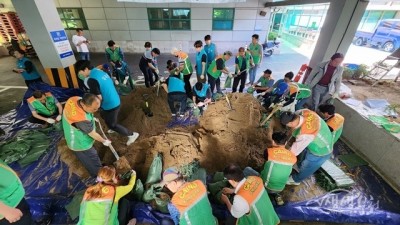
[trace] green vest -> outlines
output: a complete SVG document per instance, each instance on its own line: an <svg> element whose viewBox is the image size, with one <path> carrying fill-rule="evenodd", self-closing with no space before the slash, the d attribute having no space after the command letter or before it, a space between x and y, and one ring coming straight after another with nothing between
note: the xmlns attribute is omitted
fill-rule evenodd
<svg viewBox="0 0 400 225"><path fill-rule="evenodd" d="M270 84L271 79L266 78L263 76L260 77L261 87L268 87L269 82Z"/></svg>
<svg viewBox="0 0 400 225"><path fill-rule="evenodd" d="M116 62L116 61L120 61L122 60L119 54L120 50L120 48L118 47L115 48L113 52L110 47L107 47L106 50L107 54L109 54L109 56L111 60L111 61Z"/></svg>
<svg viewBox="0 0 400 225"><path fill-rule="evenodd" d="M254 65L255 64L259 64L261 60L261 56L260 51L262 48L263 47L259 44L258 43L256 44L251 43L248 48L250 50L251 54L251 55L253 58Z"/></svg>
<svg viewBox="0 0 400 225"><path fill-rule="evenodd" d="M207 196L207 192L206 188L203 183L199 180L195 180L195 181L184 184L174 195L171 200L171 202L178 210L180 214L180 218L179 225L215 225L216 223L215 219L212 213L212 209L209 201Z"/></svg>
<svg viewBox="0 0 400 225"><path fill-rule="evenodd" d="M207 73L208 71L208 74L217 79L218 78L221 76L222 72L221 70L217 70L216 60L221 59L223 60L224 64L225 67L225 61L223 57L222 56L218 56L217 58L213 60L208 68Z"/></svg>
<svg viewBox="0 0 400 225"><path fill-rule="evenodd" d="M10 207L15 207L20 203L23 198L25 194L25 191L21 181L15 172L5 163L1 160L0 161L0 177L2 180L0 183L0 201L6 205ZM0 220L5 217L4 216L0 214Z"/></svg>
<svg viewBox="0 0 400 225"><path fill-rule="evenodd" d="M262 179L258 177L253 176L249 176L236 194L240 196L246 200L250 207L250 212L237 219L237 225L274 225L279 224L280 220L276 213L267 193L264 187Z"/></svg>
<svg viewBox="0 0 400 225"><path fill-rule="evenodd" d="M308 86L308 85L303 84L299 83L296 83L298 87L299 91L299 93L297 95L296 99L302 99L309 98L311 95L311 90Z"/></svg>
<svg viewBox="0 0 400 225"><path fill-rule="evenodd" d="M55 114L57 108L56 106L54 97L51 94L47 93L46 94L46 101L45 105L35 98L33 96L28 99L27 102L35 109L38 114L41 114L47 116L51 116Z"/></svg>
<svg viewBox="0 0 400 225"><path fill-rule="evenodd" d="M264 183L265 188L272 191L276 192L280 192L284 189L290 175L292 171L292 166L296 163L297 159L295 155L283 146L268 148L268 161L264 164L264 168L261 172L261 177Z"/></svg>
<svg viewBox="0 0 400 225"><path fill-rule="evenodd" d="M115 187L109 185L102 188L102 190L107 190L108 192L101 198L87 200L85 195L81 203L80 208L79 223L78 221L77 225L119 225L118 216L118 202L114 202L115 194Z"/></svg>
<svg viewBox="0 0 400 225"><path fill-rule="evenodd" d="M311 153L317 156L323 156L327 155L331 153L333 149L332 148L333 144L332 135L328 126L323 119L319 117L316 113L310 110L305 109L301 110L301 114L304 118L303 124L298 128L293 131L293 137L296 137L300 135L306 134L314 136L314 140L307 146Z"/></svg>
<svg viewBox="0 0 400 225"><path fill-rule="evenodd" d="M93 125L95 130L95 126L94 117L92 113L88 113L83 110L78 104L78 102L81 98L77 96L72 97L66 102L63 114L63 118L62 118L64 134L68 147L72 150L77 151L81 151L90 149L92 147L95 140L87 134L78 129L71 124L84 121L90 121Z"/></svg>
<svg viewBox="0 0 400 225"><path fill-rule="evenodd" d="M337 113L334 113L336 114L325 122L332 131L333 144L337 142L341 135L343 130L344 118L343 116Z"/></svg>
<svg viewBox="0 0 400 225"><path fill-rule="evenodd" d="M245 56L243 57L239 55L237 57L239 63L238 64L239 69L243 68L242 67L243 62L243 58L247 59L245 60L246 64L246 69L247 71L250 67L250 65L251 55L247 52L245 52ZM236 66L235 68L235 73L238 73L239 72Z"/></svg>
<svg viewBox="0 0 400 225"><path fill-rule="evenodd" d="M183 74L186 75L193 73L193 68L190 60L188 56L185 60L184 58L184 69L182 71Z"/></svg>

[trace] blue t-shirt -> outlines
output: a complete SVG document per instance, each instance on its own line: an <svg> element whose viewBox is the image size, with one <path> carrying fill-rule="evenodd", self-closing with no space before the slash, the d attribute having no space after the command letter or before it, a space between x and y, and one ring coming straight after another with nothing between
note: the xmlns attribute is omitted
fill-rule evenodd
<svg viewBox="0 0 400 225"><path fill-rule="evenodd" d="M103 71L95 68L90 71L90 73L89 78L97 81L99 86L101 95L102 97L101 108L104 110L110 110L115 108L119 106L120 104L120 99L113 82L109 75Z"/></svg>
<svg viewBox="0 0 400 225"><path fill-rule="evenodd" d="M204 48L205 53L206 51L207 57L207 62L210 63L215 59L216 55L216 47L214 43L209 44L211 45L205 45Z"/></svg>
<svg viewBox="0 0 400 225"><path fill-rule="evenodd" d="M25 80L33 80L37 79L41 77L39 73L37 72L36 68L32 63L30 60L25 57L22 58L17 60L17 68L20 69L24 69L25 71L21 73L21 74ZM27 70L27 64L31 64L32 68L32 70L29 74L26 70Z"/></svg>

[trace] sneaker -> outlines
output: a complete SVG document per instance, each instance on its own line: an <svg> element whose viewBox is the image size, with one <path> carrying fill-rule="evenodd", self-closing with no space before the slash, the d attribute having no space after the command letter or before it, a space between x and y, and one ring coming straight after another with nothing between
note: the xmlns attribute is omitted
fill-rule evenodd
<svg viewBox="0 0 400 225"><path fill-rule="evenodd" d="M119 81L118 80L114 80L114 84L117 85L119 85Z"/></svg>
<svg viewBox="0 0 400 225"><path fill-rule="evenodd" d="M176 114L171 114L172 117L176 117Z"/></svg>
<svg viewBox="0 0 400 225"><path fill-rule="evenodd" d="M140 135L136 132L132 132L134 133L130 136L128 136L128 140L126 144L128 146L135 142L139 136Z"/></svg>
<svg viewBox="0 0 400 225"><path fill-rule="evenodd" d="M128 81L129 77L127 76L126 76L123 82L123 85L126 85Z"/></svg>
<svg viewBox="0 0 400 225"><path fill-rule="evenodd" d="M276 195L275 198L275 202L276 200L277 205L281 206L284 205L284 202L281 196L280 195Z"/></svg>
<svg viewBox="0 0 400 225"><path fill-rule="evenodd" d="M293 176L290 176L286 184L289 185L297 185L295 186L300 185L300 182L295 182L292 177Z"/></svg>
<svg viewBox="0 0 400 225"><path fill-rule="evenodd" d="M111 129L110 129L106 132L109 134L115 133L115 131Z"/></svg>

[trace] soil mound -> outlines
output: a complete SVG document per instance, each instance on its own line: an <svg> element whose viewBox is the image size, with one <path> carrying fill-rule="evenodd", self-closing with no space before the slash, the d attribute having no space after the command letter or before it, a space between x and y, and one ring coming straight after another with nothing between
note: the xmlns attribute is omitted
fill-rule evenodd
<svg viewBox="0 0 400 225"><path fill-rule="evenodd" d="M153 158L159 153L163 153L163 163L164 169L171 166L180 166L190 163L195 159L199 160L201 165L209 172L220 171L230 163L236 163L243 167L248 166L259 168L264 164L263 151L271 142L272 127L274 127L274 121L272 121L268 130L259 127L261 116L261 106L253 96L245 93L238 93L228 94L233 110L229 108L225 97L210 105L201 118L200 116L198 125L186 127L175 127L171 129L165 128L171 120L171 115L167 101L167 94L160 90L160 96L155 96L156 89L139 88L129 96L121 97L122 103L119 120L121 124L132 130L140 133L139 139L129 147L125 146L126 138L114 133L109 136L120 156L125 156L131 165L138 173L139 177L145 177ZM109 150L100 143L96 143L99 154L105 163L110 164L116 160ZM153 113L154 117L146 117L142 109L144 105L144 98L148 98L148 103ZM106 128L103 122L103 127Z"/></svg>

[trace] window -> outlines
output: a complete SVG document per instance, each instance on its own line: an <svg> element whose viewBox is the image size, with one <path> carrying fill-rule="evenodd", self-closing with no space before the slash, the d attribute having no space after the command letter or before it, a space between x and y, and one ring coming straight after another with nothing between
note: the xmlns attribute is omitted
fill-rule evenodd
<svg viewBox="0 0 400 225"><path fill-rule="evenodd" d="M89 29L88 28L84 15L82 8L57 8L58 13L60 18L63 25L66 30L74 30L77 28L81 28L85 30Z"/></svg>
<svg viewBox="0 0 400 225"><path fill-rule="evenodd" d="M221 8L214 8L213 11L213 30L233 30L234 12L234 8L229 8L225 9Z"/></svg>
<svg viewBox="0 0 400 225"><path fill-rule="evenodd" d="M149 24L151 30L191 30L190 19L190 9L186 8L179 9L173 8L175 9L169 8L148 8L148 12Z"/></svg>

